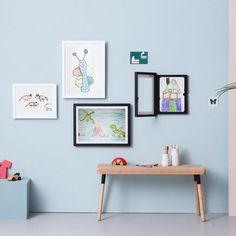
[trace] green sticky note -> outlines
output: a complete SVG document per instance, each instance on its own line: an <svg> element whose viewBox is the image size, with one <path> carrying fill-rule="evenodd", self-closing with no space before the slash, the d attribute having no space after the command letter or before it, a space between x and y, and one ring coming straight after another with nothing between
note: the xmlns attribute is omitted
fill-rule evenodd
<svg viewBox="0 0 236 236"><path fill-rule="evenodd" d="M130 64L148 64L148 52L146 51L131 51L130 54Z"/></svg>

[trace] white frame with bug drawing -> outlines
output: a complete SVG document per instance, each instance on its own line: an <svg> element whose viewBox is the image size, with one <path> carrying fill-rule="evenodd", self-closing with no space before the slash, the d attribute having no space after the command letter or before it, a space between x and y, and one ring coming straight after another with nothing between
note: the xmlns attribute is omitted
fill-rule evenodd
<svg viewBox="0 0 236 236"><path fill-rule="evenodd" d="M55 84L13 84L13 88L12 86L13 92L13 118L16 119L57 119L57 85ZM49 110L50 113L45 113L41 111L35 111L35 113L24 114L20 114L20 113L17 109L16 99L18 99L17 95L16 95L18 87L19 88L23 88L23 87L28 88L29 90L33 90L31 89L39 87L42 89L44 87L48 89L50 89L51 96L51 100L52 107L49 108L53 110L51 111ZM44 106L46 110L45 104L46 105L47 105L45 102Z"/></svg>
<svg viewBox="0 0 236 236"><path fill-rule="evenodd" d="M63 98L106 98L106 88L105 81L106 83L105 74L105 41L63 41L62 44L62 94ZM88 56L92 62L92 66L95 67L95 74L97 70L97 77L94 78L94 83L90 89L88 93L84 93L79 90L75 91L75 87L73 88L71 81L72 77L74 80L73 76L69 76L69 72L72 67L73 62L68 60L69 50L71 54L71 52L68 48L70 45L72 48L73 44L75 48L82 50L83 45L88 46L92 46L95 52L91 57L88 49Z"/></svg>

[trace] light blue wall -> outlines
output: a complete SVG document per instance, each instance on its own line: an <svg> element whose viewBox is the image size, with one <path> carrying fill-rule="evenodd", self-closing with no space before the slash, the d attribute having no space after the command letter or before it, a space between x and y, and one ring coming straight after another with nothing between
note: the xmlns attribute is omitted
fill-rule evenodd
<svg viewBox="0 0 236 236"><path fill-rule="evenodd" d="M182 160L187 163L201 164L207 168L207 175L204 181L207 210L211 212L227 212L227 97L222 98L219 108L209 109L207 105L207 97L212 95L215 89L227 83L228 71L228 0L155 0L139 1L118 0L114 1L104 0L59 0L50 1L46 0L35 1L27 0L0 0L0 92L1 96L0 103L1 110L0 121L0 159L9 159L15 164L12 171L17 170L32 179L31 205L32 211L49 212L96 212L100 178L96 173L96 164L101 163L109 163L113 157L120 155L126 157L129 163L147 163L159 161L163 144L180 143ZM75 148L72 144L72 104L80 102L123 102L134 103L134 71L153 71L170 74L179 73L189 74L190 94L190 115L161 115L157 118L136 118L132 117L133 129L132 147L87 147ZM106 192L105 211L132 212L193 212L195 208L192 177L120 177L108 178L107 185L110 191ZM61 42L65 40L105 40L107 44L107 100L64 100L61 93L62 83ZM57 83L59 88L58 94L59 120L12 120L12 83ZM147 50L149 54L149 65L129 65L129 54L130 50Z"/></svg>

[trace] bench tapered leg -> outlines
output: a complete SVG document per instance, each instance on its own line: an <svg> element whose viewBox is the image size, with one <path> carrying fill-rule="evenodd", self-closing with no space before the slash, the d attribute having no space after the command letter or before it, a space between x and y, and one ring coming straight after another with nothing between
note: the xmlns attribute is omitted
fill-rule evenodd
<svg viewBox="0 0 236 236"><path fill-rule="evenodd" d="M196 211L197 215L200 215L199 200L198 191L197 184L197 180L195 174L194 176L194 184L195 192L196 206Z"/></svg>
<svg viewBox="0 0 236 236"><path fill-rule="evenodd" d="M99 194L98 208L97 215L97 220L100 221L101 221L102 211L103 203L103 199L105 184L105 180L106 176L104 173L101 177L101 182Z"/></svg>
<svg viewBox="0 0 236 236"><path fill-rule="evenodd" d="M201 186L201 180L200 175L195 175L194 179L195 178L196 178L197 186L197 190L198 194L199 204L201 219L204 223L205 219L205 215L204 210L203 198Z"/></svg>

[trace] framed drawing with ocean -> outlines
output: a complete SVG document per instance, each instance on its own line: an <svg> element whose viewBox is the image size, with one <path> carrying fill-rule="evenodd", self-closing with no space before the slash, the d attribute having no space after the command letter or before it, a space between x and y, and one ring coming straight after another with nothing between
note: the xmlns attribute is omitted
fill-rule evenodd
<svg viewBox="0 0 236 236"><path fill-rule="evenodd" d="M74 146L89 145L115 146L130 146L130 104L74 104Z"/></svg>
<svg viewBox="0 0 236 236"><path fill-rule="evenodd" d="M63 94L62 92L64 98L105 98L105 41L64 41L62 44L62 54L63 62L62 60L63 70Z"/></svg>

